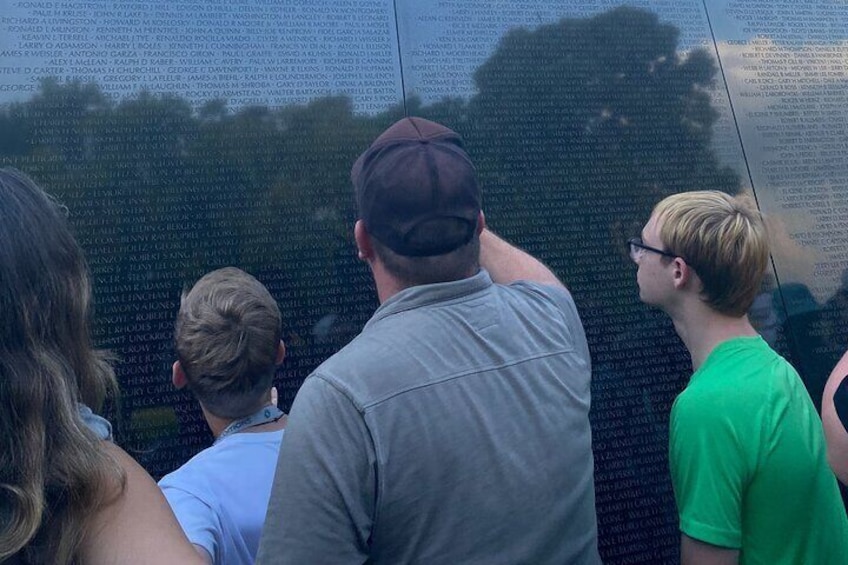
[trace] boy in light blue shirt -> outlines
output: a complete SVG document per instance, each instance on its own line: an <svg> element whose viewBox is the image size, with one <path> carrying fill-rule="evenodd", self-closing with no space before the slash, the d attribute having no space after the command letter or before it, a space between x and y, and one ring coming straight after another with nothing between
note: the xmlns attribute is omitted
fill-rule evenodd
<svg viewBox="0 0 848 565"><path fill-rule="evenodd" d="M178 359L173 365L172 382L178 388L187 387L198 401L215 440L214 444L162 479L159 484L187 536L208 563L232 565L252 564L255 560L286 420L271 396L271 387L276 367L283 361L285 350L281 337L281 317L277 304L262 284L250 275L236 268L229 267L214 271L201 278L189 292L183 294L175 328L175 342Z"/></svg>

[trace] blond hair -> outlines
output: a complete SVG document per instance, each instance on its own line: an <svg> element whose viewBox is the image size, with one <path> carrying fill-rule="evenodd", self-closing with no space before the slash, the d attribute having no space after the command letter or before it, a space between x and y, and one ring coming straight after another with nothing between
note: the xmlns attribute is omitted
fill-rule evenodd
<svg viewBox="0 0 848 565"><path fill-rule="evenodd" d="M261 403L273 380L281 334L281 315L276 302L264 286L252 276L234 267L227 267L209 273L200 279L189 292L183 294L175 326L175 344L179 360L187 379L189 389L208 410L217 416L227 418L239 418L250 414Z"/></svg>
<svg viewBox="0 0 848 565"><path fill-rule="evenodd" d="M692 191L669 196L656 205L653 214L660 223L659 237L668 250L682 258L695 270L703 285L703 298L712 308L726 315L743 316L751 306L758 292L768 264L769 250L765 223L753 200L747 196L732 196L719 191Z"/></svg>

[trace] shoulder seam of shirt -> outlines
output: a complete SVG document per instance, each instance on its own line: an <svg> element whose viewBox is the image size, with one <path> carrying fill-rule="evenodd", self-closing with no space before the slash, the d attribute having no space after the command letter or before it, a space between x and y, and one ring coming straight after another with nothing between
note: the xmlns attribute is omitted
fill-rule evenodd
<svg viewBox="0 0 848 565"><path fill-rule="evenodd" d="M307 378L315 378L319 379L346 398L351 404L360 414L364 414L365 410L365 407L353 398L352 392L346 387L336 380L322 374L316 370Z"/></svg>
<svg viewBox="0 0 848 565"><path fill-rule="evenodd" d="M529 356L506 363L484 367L474 367L460 373L451 373L440 378L386 394L367 403L361 403L354 399L351 392L341 383L332 381L327 377L314 372L313 375L320 378L341 393L363 414L368 410L398 396L475 374L485 373L535 360L558 355L575 351L575 347L568 347Z"/></svg>
<svg viewBox="0 0 848 565"><path fill-rule="evenodd" d="M423 307L430 307L437 303L440 307L453 305L459 301L463 301L472 295L481 293L485 291L489 291L494 285L494 283L483 288L474 288L455 295L447 299L440 296L435 296L426 300L423 300L414 304L410 304L396 310L385 313L378 318L372 320L376 323L402 313L416 310Z"/></svg>
<svg viewBox="0 0 848 565"><path fill-rule="evenodd" d="M183 486L164 484L166 485L158 485L162 491L168 490L172 490L181 492L195 499L202 504L208 508L212 512L217 514L217 511L214 506L209 503L204 497L198 495L198 493L192 491Z"/></svg>

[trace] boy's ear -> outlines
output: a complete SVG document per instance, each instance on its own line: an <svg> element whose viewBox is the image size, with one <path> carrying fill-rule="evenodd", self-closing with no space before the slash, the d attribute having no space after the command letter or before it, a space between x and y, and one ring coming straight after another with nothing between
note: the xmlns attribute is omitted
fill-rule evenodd
<svg viewBox="0 0 848 565"><path fill-rule="evenodd" d="M179 361L175 361L172 366L172 382L176 389L180 389L184 388L188 384L186 376Z"/></svg>
<svg viewBox="0 0 848 565"><path fill-rule="evenodd" d="M280 365L284 360L286 351L285 344L282 340L280 340L275 361L276 365Z"/></svg>
<svg viewBox="0 0 848 565"><path fill-rule="evenodd" d="M673 283L676 288L683 288L693 282L697 276L694 270L686 263L684 259L678 257L673 260L674 269L673 274L674 279Z"/></svg>

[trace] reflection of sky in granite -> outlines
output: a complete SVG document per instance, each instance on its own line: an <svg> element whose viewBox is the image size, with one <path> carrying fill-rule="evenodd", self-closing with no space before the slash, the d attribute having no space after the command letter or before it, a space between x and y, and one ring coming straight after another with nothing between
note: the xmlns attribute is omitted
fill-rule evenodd
<svg viewBox="0 0 848 565"><path fill-rule="evenodd" d="M253 104L273 106L304 102L329 94L348 94L359 112L376 113L400 102L405 91L427 103L450 97L474 96L473 71L491 55L505 33L519 26L530 29L569 17L588 17L621 4L611 0L467 0L461 3L441 0L391 2L387 0L262 0L152 2L93 0L63 2L0 0L0 102L27 99L44 75L95 81L113 98L135 95L143 87L155 93L174 92L199 104L212 98L226 98L231 109ZM750 0L709 0L705 3L670 0L638 0L626 4L655 12L662 21L679 27L681 52L704 46L713 53L712 34L716 39L739 130L738 134L722 82L718 80L712 102L722 115L714 130L717 158L739 172L748 186L748 173L764 211L778 217L777 262L787 280L815 280L814 293L824 296L837 286L848 252L848 237L840 239L837 220L848 216L848 200L840 196L848 178L848 165L842 157L848 143L846 73L848 48L842 38L848 19L848 6L838 3ZM748 161L747 168L739 146L740 135Z"/></svg>
<svg viewBox="0 0 848 565"><path fill-rule="evenodd" d="M848 265L848 239L840 225L848 213L848 195L845 191L848 174L844 153L848 146L848 74L848 44L843 37L848 20L848 5L827 2L803 3L730 0L710 3L710 16L751 176L762 209L780 224L775 232L774 254L778 270L784 281L805 281L819 299L827 299L840 285L842 274Z"/></svg>
<svg viewBox="0 0 848 565"><path fill-rule="evenodd" d="M622 3L608 0L542 0L518 2L511 0L467 0L461 3L436 0L397 2L398 30L395 26L395 10L388 0L274 0L110 2L106 0L55 2L3 0L0 30L0 101L20 99L46 74L95 80L116 96L132 94L143 86L154 92L177 92L200 102L215 96L227 97L233 106L253 103L274 104L305 101L324 94L347 93L366 111L396 102L401 94L396 34L400 39L407 89L429 102L446 95L467 96L473 93L472 73L492 52L503 34L516 27L532 28L568 17L587 17ZM837 35L816 35L826 18L832 30L844 29L848 19L845 8L821 2L798 9L793 1L772 2L709 0L706 5L716 37L734 40L738 46L753 37L801 47L799 37L815 37L816 50ZM680 29L680 50L711 46L710 28L701 3L666 0L636 0L626 5L645 8ZM724 72L739 74L747 61L728 57Z"/></svg>
<svg viewBox="0 0 848 565"><path fill-rule="evenodd" d="M241 0L202 2L138 1L32 2L3 0L0 23L0 100L26 98L26 91L11 89L34 88L39 78L47 74L95 81L116 98L136 93L142 87L156 93L173 91L196 102L225 97L231 107L258 104L274 106L293 102L300 103L328 94L349 94L360 111L379 111L401 99L394 16L390 1L381 0Z"/></svg>
<svg viewBox="0 0 848 565"><path fill-rule="evenodd" d="M515 27L534 27L568 17L590 16L620 4L612 1L554 0L516 2L512 0L449 2L438 0L397 2L399 30L395 29L395 10L388 0L262 0L149 2L96 0L57 2L2 0L0 26L0 101L23 99L37 87L38 78L47 75L95 80L114 97L130 96L143 87L155 92L176 92L199 103L214 97L226 98L232 108L248 104L278 105L341 92L352 97L359 111L376 112L396 102L401 98L400 73L395 37L399 34L408 92L414 92L428 102L447 96L468 96L473 93L472 71L491 54L502 34ZM680 27L682 50L709 44L709 35L700 3L644 0L626 3L656 12L662 20Z"/></svg>

